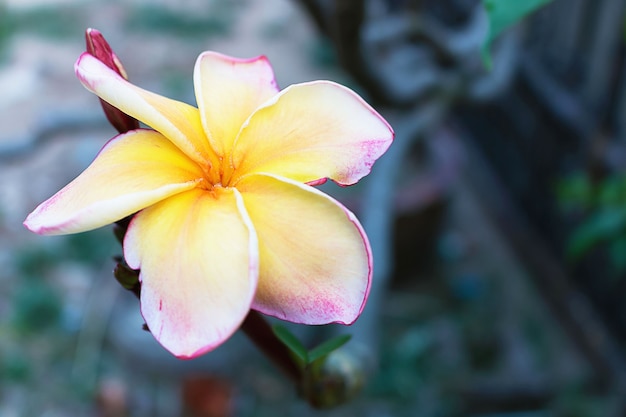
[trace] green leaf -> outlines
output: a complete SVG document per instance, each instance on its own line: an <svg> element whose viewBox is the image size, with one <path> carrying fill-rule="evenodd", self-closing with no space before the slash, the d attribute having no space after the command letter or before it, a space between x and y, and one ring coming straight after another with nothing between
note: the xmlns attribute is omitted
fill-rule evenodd
<svg viewBox="0 0 626 417"><path fill-rule="evenodd" d="M302 365L309 364L309 356L307 350L304 346L293 333L292 333L284 326L278 324L271 327L274 333L278 338L294 355L299 361L300 359Z"/></svg>
<svg viewBox="0 0 626 417"><path fill-rule="evenodd" d="M626 201L626 184L622 175L613 175L606 178L599 184L598 189L597 204L600 206L623 206Z"/></svg>
<svg viewBox="0 0 626 417"><path fill-rule="evenodd" d="M308 352L309 364L327 355L342 346L346 343L351 339L351 335L340 335L324 342L312 349Z"/></svg>
<svg viewBox="0 0 626 417"><path fill-rule="evenodd" d="M626 210L605 210L593 213L590 217L575 230L569 242L567 250L568 257L573 258L578 258L598 244L608 240L623 232L626 225Z"/></svg>
<svg viewBox="0 0 626 417"><path fill-rule="evenodd" d="M579 209L585 209L592 205L595 190L593 185L586 174L582 172L572 174L558 181L555 188L557 198L559 203L563 208L564 210Z"/></svg>
<svg viewBox="0 0 626 417"><path fill-rule="evenodd" d="M608 249L611 260L618 274L626 273L626 236L622 230L622 235L618 237L610 243Z"/></svg>
<svg viewBox="0 0 626 417"><path fill-rule="evenodd" d="M531 13L543 6L551 2L553 0L483 0L483 4L488 16L488 23L489 27L487 36L482 47L482 54L484 63L487 67L491 67L491 61L490 48L494 40L504 31L518 22Z"/></svg>

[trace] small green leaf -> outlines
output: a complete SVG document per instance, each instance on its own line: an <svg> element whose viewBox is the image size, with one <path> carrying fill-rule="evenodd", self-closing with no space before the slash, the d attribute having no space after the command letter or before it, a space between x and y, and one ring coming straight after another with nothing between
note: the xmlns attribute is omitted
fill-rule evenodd
<svg viewBox="0 0 626 417"><path fill-rule="evenodd" d="M568 257L577 259L598 244L607 241L623 231L626 226L626 210L617 210L605 210L593 213L589 218L576 229L570 239L567 250Z"/></svg>
<svg viewBox="0 0 626 417"><path fill-rule="evenodd" d="M597 204L601 206L623 206L626 199L626 189L623 176L619 176L613 175L606 178L600 183L598 187Z"/></svg>
<svg viewBox="0 0 626 417"><path fill-rule="evenodd" d="M617 238L611 242L608 248L610 258L618 274L623 274L626 270L626 235L622 235Z"/></svg>
<svg viewBox="0 0 626 417"><path fill-rule="evenodd" d="M558 201L564 210L581 209L585 209L592 205L595 192L594 186L593 185L588 177L588 175L582 172L578 172L561 179L556 185L555 191Z"/></svg>
<svg viewBox="0 0 626 417"><path fill-rule="evenodd" d="M491 61L490 48L493 42L502 32L515 24L534 11L551 2L553 0L483 0L483 5L487 13L489 27L487 36L482 47L482 54L484 63L487 67L491 67Z"/></svg>
<svg viewBox="0 0 626 417"><path fill-rule="evenodd" d="M324 342L312 349L308 352L308 356L309 360L308 363L312 363L318 359L323 357L342 346L346 343L351 339L351 335L340 335Z"/></svg>
<svg viewBox="0 0 626 417"><path fill-rule="evenodd" d="M302 363L300 364L305 364L309 363L309 358L307 350L304 346L293 333L292 333L284 326L278 324L271 327L274 333L280 340L294 355Z"/></svg>

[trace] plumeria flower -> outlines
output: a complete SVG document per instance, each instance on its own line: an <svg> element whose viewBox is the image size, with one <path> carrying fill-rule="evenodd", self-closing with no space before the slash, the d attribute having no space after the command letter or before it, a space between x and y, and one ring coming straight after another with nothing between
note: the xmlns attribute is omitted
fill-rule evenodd
<svg viewBox="0 0 626 417"><path fill-rule="evenodd" d="M73 181L34 210L25 221L25 227L36 233L50 235L75 233L98 228L134 214L123 242L125 260L131 268L140 269L141 312L153 336L178 358L192 358L220 346L240 326L250 309L288 321L306 324L353 323L363 309L370 287L372 260L370 247L365 233L355 216L338 202L314 187L329 178L342 186L351 185L370 172L373 162L385 152L393 140L393 131L386 121L353 91L327 80L293 85L279 92L270 63L265 57L243 60L207 51L198 57L193 74L197 108L141 89L89 53L82 54L75 65L77 75L86 88L122 112L150 127L131 130L110 140L87 169Z"/></svg>

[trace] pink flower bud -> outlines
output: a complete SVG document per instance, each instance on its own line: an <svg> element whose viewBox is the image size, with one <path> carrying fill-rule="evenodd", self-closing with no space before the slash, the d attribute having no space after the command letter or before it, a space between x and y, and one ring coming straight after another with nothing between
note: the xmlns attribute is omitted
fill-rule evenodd
<svg viewBox="0 0 626 417"><path fill-rule="evenodd" d="M129 79L119 59L101 33L97 29L88 28L85 35L87 52L95 57L108 67L115 71L124 78ZM110 123L117 129L119 133L124 133L139 128L139 124L137 120L123 112L117 108L100 99L103 110Z"/></svg>

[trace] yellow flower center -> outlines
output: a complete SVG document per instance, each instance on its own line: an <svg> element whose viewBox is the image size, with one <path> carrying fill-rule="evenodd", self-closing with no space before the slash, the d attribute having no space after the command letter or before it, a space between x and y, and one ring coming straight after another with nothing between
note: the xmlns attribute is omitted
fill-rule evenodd
<svg viewBox="0 0 626 417"><path fill-rule="evenodd" d="M210 191L215 187L226 188L234 186L233 184L230 184L233 175L234 169L231 165L228 157L217 156L214 158L210 158L213 160L206 161L205 165L202 167L204 174L204 179L200 182L199 187Z"/></svg>

